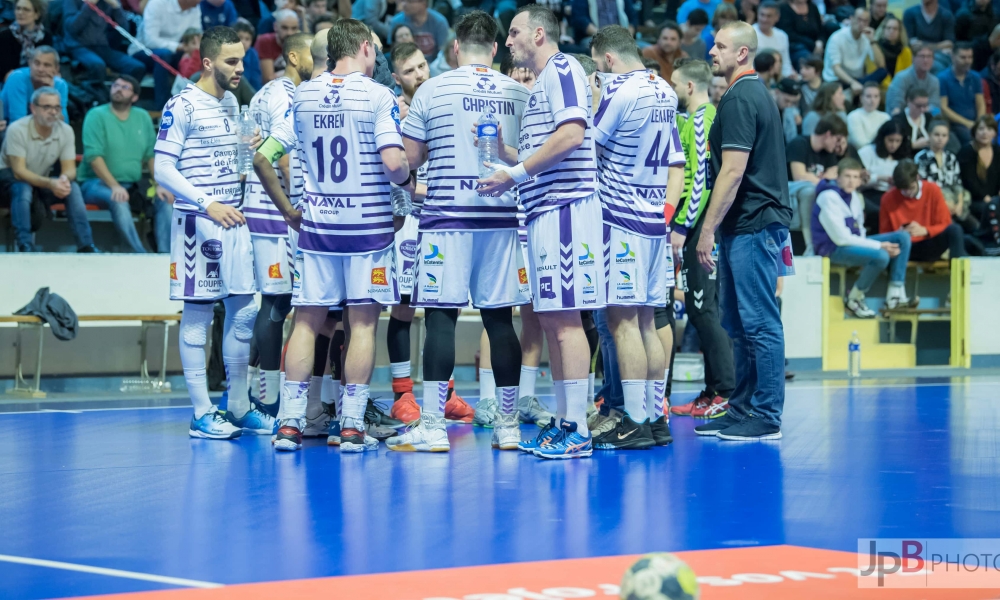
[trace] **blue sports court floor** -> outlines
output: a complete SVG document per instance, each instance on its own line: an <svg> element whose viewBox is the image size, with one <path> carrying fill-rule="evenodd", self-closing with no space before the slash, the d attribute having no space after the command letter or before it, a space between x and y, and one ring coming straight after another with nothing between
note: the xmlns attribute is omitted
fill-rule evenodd
<svg viewBox="0 0 1000 600"><path fill-rule="evenodd" d="M764 560L768 546L781 545L854 553L858 537L1000 538L1000 377L980 378L867 381L853 386L844 381L810 381L788 385L782 441L737 444L694 436L692 419L673 417L674 445L641 452L595 452L593 460L545 461L520 453L492 451L489 430L451 425L452 453L439 455L379 452L344 456L321 440L308 441L302 452L276 455L266 437L246 437L234 442L191 440L187 435L189 407L0 414L0 597L5 599L79 596L486 565L648 553L746 548ZM368 593L340 597L412 599L365 579ZM703 585L703 598L715 598L728 589ZM695 393L675 393L674 403L688 401Z"/></svg>

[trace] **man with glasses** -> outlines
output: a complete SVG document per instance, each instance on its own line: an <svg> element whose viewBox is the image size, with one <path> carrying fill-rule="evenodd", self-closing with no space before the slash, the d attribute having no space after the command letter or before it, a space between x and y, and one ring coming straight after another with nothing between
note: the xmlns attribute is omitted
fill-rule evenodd
<svg viewBox="0 0 1000 600"><path fill-rule="evenodd" d="M82 129L84 154L80 169L80 186L86 202L110 210L114 226L133 253L146 253L145 248L137 233L133 219L130 198L135 192L144 193L142 166L147 163L151 180L154 170L154 146L156 133L150 116L145 110L132 108L139 97L139 82L127 75L121 75L113 83L110 90L111 102L88 111ZM174 195L157 185L153 205L156 252L168 252L170 243L170 221Z"/></svg>
<svg viewBox="0 0 1000 600"><path fill-rule="evenodd" d="M0 149L0 168L6 176L0 179L13 179L10 189L11 205L11 218L16 234L17 249L21 252L32 252L36 250L32 230L31 208L33 196L37 190L46 206L59 202L63 202L80 252L96 252L81 191L76 182L75 135L71 127L60 119L63 107L58 90L51 87L42 87L31 94L31 115L17 120L9 125L3 145ZM61 175L51 178L50 173L58 161Z"/></svg>
<svg viewBox="0 0 1000 600"><path fill-rule="evenodd" d="M68 85L59 75L59 55L52 46L39 46L34 50L28 67L22 67L11 72L4 83L0 97L3 103L4 117L9 123L30 115L29 107L34 92L43 87L55 88L61 103L62 120L69 122L66 107L68 103Z"/></svg>
<svg viewBox="0 0 1000 600"><path fill-rule="evenodd" d="M902 133L910 142L911 151L914 155L929 145L928 121L927 113L930 106L930 99L927 91L921 88L913 88L907 93L905 110L892 118L898 124Z"/></svg>

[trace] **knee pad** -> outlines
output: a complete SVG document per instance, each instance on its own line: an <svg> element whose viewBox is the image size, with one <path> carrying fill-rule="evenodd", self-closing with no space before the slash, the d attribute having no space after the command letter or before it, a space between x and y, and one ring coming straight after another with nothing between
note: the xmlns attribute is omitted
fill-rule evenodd
<svg viewBox="0 0 1000 600"><path fill-rule="evenodd" d="M192 346L202 347L206 344L208 337L208 331L214 315L212 304L192 303L185 303L180 324L180 338L183 343Z"/></svg>
<svg viewBox="0 0 1000 600"><path fill-rule="evenodd" d="M244 342L249 342L252 338L254 325L258 311L253 296L232 296L226 300L227 319L231 324L235 338L239 341Z"/></svg>
<svg viewBox="0 0 1000 600"><path fill-rule="evenodd" d="M291 294L283 294L274 297L269 314L269 318L272 322L277 323L283 322L287 316L291 311Z"/></svg>

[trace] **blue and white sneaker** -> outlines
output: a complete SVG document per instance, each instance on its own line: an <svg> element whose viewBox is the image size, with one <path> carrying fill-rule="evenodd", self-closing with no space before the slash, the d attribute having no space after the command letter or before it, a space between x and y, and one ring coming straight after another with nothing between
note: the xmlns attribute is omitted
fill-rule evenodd
<svg viewBox="0 0 1000 600"><path fill-rule="evenodd" d="M341 428L340 419L335 418L330 421L328 432L327 443L330 446L339 446L341 442Z"/></svg>
<svg viewBox="0 0 1000 600"><path fill-rule="evenodd" d="M564 420L559 434L547 443L541 444L534 451L535 457L550 459L568 459L590 457L593 451L592 435L588 434L586 438L577 432L577 423Z"/></svg>
<svg viewBox="0 0 1000 600"><path fill-rule="evenodd" d="M541 444L550 442L560 432L556 426L554 416L549 421L541 430L534 439L521 441L518 445L518 449L524 452L533 453Z"/></svg>
<svg viewBox="0 0 1000 600"><path fill-rule="evenodd" d="M274 433L275 426L277 422L275 418L266 413L262 412L254 407L242 417L238 419L234 417L233 422L236 426L241 428L246 433L252 435L268 435Z"/></svg>
<svg viewBox="0 0 1000 600"><path fill-rule="evenodd" d="M211 411L206 412L201 418L195 419L192 414L189 430L189 436L193 438L214 439L222 439L226 440L239 438L242 434L242 429L234 424L231 413L221 411L213 406Z"/></svg>

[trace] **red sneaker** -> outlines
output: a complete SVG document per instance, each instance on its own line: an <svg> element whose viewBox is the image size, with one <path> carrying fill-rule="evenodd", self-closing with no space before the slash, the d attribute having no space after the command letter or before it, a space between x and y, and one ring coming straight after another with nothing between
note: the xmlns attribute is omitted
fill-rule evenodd
<svg viewBox="0 0 1000 600"><path fill-rule="evenodd" d="M694 418L709 419L714 419L725 415L728 409L728 401L720 396L716 396L708 402L694 408L691 412L690 416Z"/></svg>
<svg viewBox="0 0 1000 600"><path fill-rule="evenodd" d="M420 408L415 399L415 396L410 392L405 392L394 402L390 411L390 416L408 425L420 419Z"/></svg>
<svg viewBox="0 0 1000 600"><path fill-rule="evenodd" d="M445 419L450 422L465 423L472 423L475 412L473 408L466 403L456 392L453 392L450 399L448 399L445 405Z"/></svg>
<svg viewBox="0 0 1000 600"><path fill-rule="evenodd" d="M695 408L700 408L709 404L710 400L704 390L696 399L686 404L670 407L670 413L679 416L691 416Z"/></svg>

